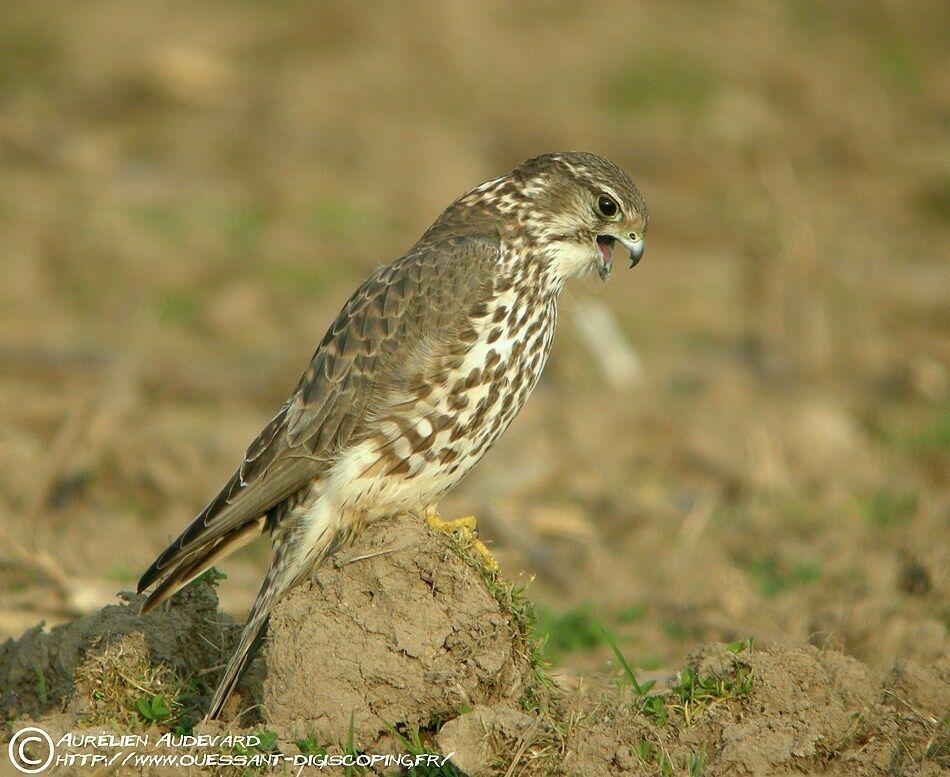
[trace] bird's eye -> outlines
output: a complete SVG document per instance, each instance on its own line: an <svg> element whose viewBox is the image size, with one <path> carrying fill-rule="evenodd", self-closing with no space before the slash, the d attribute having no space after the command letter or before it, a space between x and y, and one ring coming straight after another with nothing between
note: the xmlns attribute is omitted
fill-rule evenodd
<svg viewBox="0 0 950 777"><path fill-rule="evenodd" d="M597 202L597 207L600 214L604 217L610 219L614 219L619 218L620 212L617 203L611 198L605 195L600 195Z"/></svg>

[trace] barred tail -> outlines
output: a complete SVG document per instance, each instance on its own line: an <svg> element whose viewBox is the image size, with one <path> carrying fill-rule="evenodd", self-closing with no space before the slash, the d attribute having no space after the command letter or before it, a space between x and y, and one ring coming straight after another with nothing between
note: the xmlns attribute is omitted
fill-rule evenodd
<svg viewBox="0 0 950 777"><path fill-rule="evenodd" d="M274 558L246 621L237 648L228 663L211 702L207 717L213 719L217 717L258 649L266 633L266 627L273 608L282 595L297 584L314 568L348 542L352 535L352 529L331 527L324 519L316 526L287 523L281 533L274 536Z"/></svg>
<svg viewBox="0 0 950 777"><path fill-rule="evenodd" d="M145 614L166 600L213 565L261 535L265 529L266 519L261 517L245 524L210 542L198 547L186 554L177 552L163 563L163 559L170 551L179 551L174 544L161 555L143 575L137 588L140 593L153 584L161 575L165 576L141 606L141 614Z"/></svg>
<svg viewBox="0 0 950 777"><path fill-rule="evenodd" d="M289 586L279 585L277 564L271 566L248 616L242 631L238 645L227 665L213 697L207 715L211 719L217 718L227 700L256 654L266 634L266 628L273 607L277 600Z"/></svg>

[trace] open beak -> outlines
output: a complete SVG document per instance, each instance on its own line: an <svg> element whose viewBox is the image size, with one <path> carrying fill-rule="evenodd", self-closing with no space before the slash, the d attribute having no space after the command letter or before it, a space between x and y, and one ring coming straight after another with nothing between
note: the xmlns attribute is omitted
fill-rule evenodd
<svg viewBox="0 0 950 777"><path fill-rule="evenodd" d="M608 279L612 268L612 253L616 238L611 235L600 235L596 237L596 242L601 255L601 259L600 266L597 268L599 277L605 281Z"/></svg>
<svg viewBox="0 0 950 777"><path fill-rule="evenodd" d="M628 250L630 259L630 267L632 268L638 264L643 255L644 249L644 242L643 237L631 235L627 236L618 237L618 239L624 246Z"/></svg>
<svg viewBox="0 0 950 777"><path fill-rule="evenodd" d="M630 268L634 267L642 257L644 249L644 242L642 237L632 235L618 237L606 234L597 236L596 241L601 254L601 262L597 272L602 280L607 280L611 272L613 247L618 240L628 251L630 258Z"/></svg>

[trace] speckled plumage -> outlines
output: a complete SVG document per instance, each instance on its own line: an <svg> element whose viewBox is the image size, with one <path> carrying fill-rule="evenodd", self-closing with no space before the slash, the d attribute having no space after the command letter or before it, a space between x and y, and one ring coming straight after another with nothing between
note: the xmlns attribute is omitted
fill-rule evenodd
<svg viewBox="0 0 950 777"><path fill-rule="evenodd" d="M405 256L375 272L353 295L327 332L292 395L249 448L240 467L217 496L153 563L140 580L139 591L158 583L142 610L155 606L221 558L266 531L274 544L274 559L208 713L216 716L254 651L274 601L375 518L401 511L424 511L455 486L507 428L533 389L546 362L555 331L557 297L566 279L594 269L605 279L610 270L609 248L616 239L641 251L647 211L639 192L621 170L603 158L577 151L532 158L506 176L478 185L447 208ZM598 196L616 201L622 218L606 219L597 211Z"/></svg>

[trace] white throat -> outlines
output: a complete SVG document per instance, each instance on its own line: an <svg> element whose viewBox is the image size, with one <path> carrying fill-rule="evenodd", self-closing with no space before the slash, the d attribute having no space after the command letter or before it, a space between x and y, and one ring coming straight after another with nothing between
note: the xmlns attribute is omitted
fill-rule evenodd
<svg viewBox="0 0 950 777"><path fill-rule="evenodd" d="M560 241L551 244L547 251L549 257L552 274L561 285L565 280L581 276L595 270L599 254L594 253L594 247L585 245L574 241Z"/></svg>

